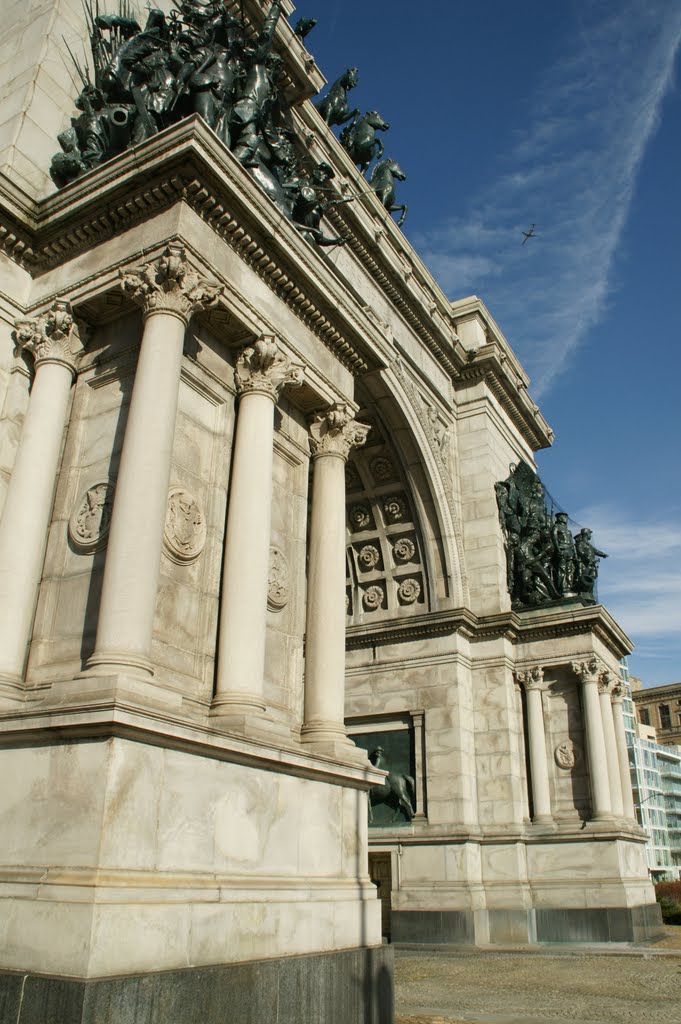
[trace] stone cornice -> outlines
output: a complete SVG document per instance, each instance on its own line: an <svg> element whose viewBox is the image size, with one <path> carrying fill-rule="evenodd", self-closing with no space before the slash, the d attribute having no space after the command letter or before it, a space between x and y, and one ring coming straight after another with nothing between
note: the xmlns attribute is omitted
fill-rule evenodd
<svg viewBox="0 0 681 1024"><path fill-rule="evenodd" d="M22 263L34 274L42 273L115 236L181 201L186 204L241 257L344 364L357 374L366 371L370 359L378 366L387 362L390 354L383 332L367 316L339 278L327 256L314 249L278 211L199 117L194 116L144 142L35 204L26 195L24 205L13 203L10 214L0 207L0 242L3 219L11 222L6 251L15 253L21 239Z"/></svg>
<svg viewBox="0 0 681 1024"><path fill-rule="evenodd" d="M653 687L647 687L641 690L632 690L632 699L637 704L644 704L665 702L667 700L681 699L681 682L680 682Z"/></svg>
<svg viewBox="0 0 681 1024"><path fill-rule="evenodd" d="M105 705L85 702L81 705L51 708L47 705L19 707L15 713L4 713L0 725L0 747L13 746L100 740L116 737L245 765L271 771L365 790L383 780L385 774L367 763L366 767L303 751L294 745L284 746L279 739L275 745L253 738L246 739L214 729L211 723L189 722L158 710L143 709L123 701L113 701Z"/></svg>
<svg viewBox="0 0 681 1024"><path fill-rule="evenodd" d="M181 201L186 204L243 259L348 368L357 373L389 363L394 356L394 344L381 327L368 315L328 255L312 247L278 211L203 122L196 115L140 144L36 203L10 183L0 191L0 241L8 254L34 274L44 273ZM366 188L366 183L310 103L294 113L319 152L340 169L339 186L362 195L364 200L334 208L333 213L347 238L350 251L457 387L464 387L484 378L515 426L534 450L549 445L553 436L518 380L514 359L497 343L472 355L458 340L451 305L378 200Z"/></svg>
<svg viewBox="0 0 681 1024"><path fill-rule="evenodd" d="M536 404L527 393L527 378L517 372L513 364L497 341L493 341L478 349L467 353L467 364L453 380L456 391L468 388L483 381L533 450L549 447L553 442L554 434L542 416Z"/></svg>
<svg viewBox="0 0 681 1024"><path fill-rule="evenodd" d="M520 612L510 611L487 616L479 616L467 609L460 608L367 625L350 626L346 631L346 648L351 649L392 643L398 640L407 640L458 633L474 643L497 639L507 639L514 645L543 642L550 643L558 638L584 636L587 632L604 645L617 660L633 651L633 644L602 605L583 606L574 605ZM561 664L569 664L575 656L568 656L558 659L551 657L551 648L537 657L545 668Z"/></svg>

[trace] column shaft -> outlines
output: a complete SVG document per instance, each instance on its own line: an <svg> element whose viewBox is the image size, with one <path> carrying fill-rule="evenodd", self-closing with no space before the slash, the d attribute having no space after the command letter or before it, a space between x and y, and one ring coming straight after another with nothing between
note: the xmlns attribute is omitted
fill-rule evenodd
<svg viewBox="0 0 681 1024"><path fill-rule="evenodd" d="M95 650L87 666L102 671L121 671L128 667L152 675L151 647L174 436L185 329L183 320L164 311L147 316L141 344L117 479L101 598Z"/></svg>
<svg viewBox="0 0 681 1024"><path fill-rule="evenodd" d="M88 662L88 670L100 675L130 672L152 676L151 649L175 426L185 330L194 312L215 304L222 289L205 281L189 264L181 245L170 244L159 259L135 270L121 271L122 287L144 310L145 320L117 479L102 587L95 649Z"/></svg>
<svg viewBox="0 0 681 1024"><path fill-rule="evenodd" d="M534 813L533 821L552 821L549 779L548 771L542 694L542 690L536 686L529 686L527 690L527 706L530 762Z"/></svg>
<svg viewBox="0 0 681 1024"><path fill-rule="evenodd" d="M605 747L608 766L608 774L610 786L611 804L613 814L617 817L622 817L624 812L619 762L609 687L601 684L599 695L603 725Z"/></svg>
<svg viewBox="0 0 681 1024"><path fill-rule="evenodd" d="M280 350L274 336L263 336L240 354L235 367L235 382L239 397L223 562L216 684L211 714L230 717L230 727L245 730L278 728L278 724L265 718L265 658L271 522L274 407L283 386L301 386L303 378L302 367L294 366Z"/></svg>
<svg viewBox="0 0 681 1024"><path fill-rule="evenodd" d="M319 456L314 465L309 549L304 728L304 735L323 740L345 740L344 712L345 642L345 488L343 459L337 456Z"/></svg>
<svg viewBox="0 0 681 1024"><path fill-rule="evenodd" d="M315 417L310 428L310 441L314 460L308 572L304 716L301 741L331 755L354 756L354 747L347 738L344 722L345 682L345 552L346 537L344 466L352 447L364 444L369 427L355 422L349 406L337 405Z"/></svg>
<svg viewBox="0 0 681 1024"><path fill-rule="evenodd" d="M598 690L598 681L596 675L583 678L582 686L587 750L593 806L593 817L597 819L610 817L612 813L609 779L601 712Z"/></svg>
<svg viewBox="0 0 681 1024"><path fill-rule="evenodd" d="M243 394L239 404L231 479L229 507L224 551L216 691L213 708L236 711L264 711L264 678L268 579L271 517L274 403L266 393Z"/></svg>
<svg viewBox="0 0 681 1024"><path fill-rule="evenodd" d="M45 554L47 535L52 512L54 491L73 376L72 370L63 363L45 363L38 366L8 489L0 528L0 676L18 680L22 678Z"/></svg>

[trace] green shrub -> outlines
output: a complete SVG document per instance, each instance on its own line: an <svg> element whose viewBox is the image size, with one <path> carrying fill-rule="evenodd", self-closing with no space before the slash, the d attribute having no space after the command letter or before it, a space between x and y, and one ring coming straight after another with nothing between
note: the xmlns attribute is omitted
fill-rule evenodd
<svg viewBox="0 0 681 1024"><path fill-rule="evenodd" d="M681 898L676 900L675 896L677 891L681 897L681 884L676 882L671 882L667 883L659 883L655 886L657 902L659 903L664 923L681 925ZM670 894L668 887L672 889Z"/></svg>
<svg viewBox="0 0 681 1024"><path fill-rule="evenodd" d="M681 881L668 881L666 882L660 882L655 885L656 898L659 900L661 896L666 897L681 903Z"/></svg>

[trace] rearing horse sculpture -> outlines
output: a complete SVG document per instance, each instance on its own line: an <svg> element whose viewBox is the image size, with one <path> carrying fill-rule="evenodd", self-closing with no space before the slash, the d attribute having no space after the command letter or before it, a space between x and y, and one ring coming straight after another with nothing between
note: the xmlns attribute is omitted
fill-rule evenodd
<svg viewBox="0 0 681 1024"><path fill-rule="evenodd" d="M369 822L373 822L373 804L384 803L394 808L393 822L401 809L409 822L415 815L413 803L415 796L415 785L413 777L392 772L389 769L383 748L379 746L369 756L369 760L374 766L388 771L388 775L383 783L372 787L369 792Z"/></svg>
<svg viewBox="0 0 681 1024"><path fill-rule="evenodd" d="M398 227L402 225L406 217L407 211L407 205L394 205L395 191L394 180L402 181L406 180L406 175L402 170L397 162L391 159L385 159L376 164L372 172L369 182L371 188L377 195L383 205L389 213L402 211L402 215L397 222Z"/></svg>
<svg viewBox="0 0 681 1024"><path fill-rule="evenodd" d="M389 124L385 122L377 111L368 111L356 121L346 126L340 133L340 141L351 157L353 161L359 165L361 172L365 173L371 161L375 156L380 159L385 151L382 143L376 136L376 131L385 131L389 129Z"/></svg>
<svg viewBox="0 0 681 1024"><path fill-rule="evenodd" d="M341 125L358 116L360 112L359 108L350 109L347 98L347 92L358 84L358 69L354 67L346 70L332 85L326 96L314 104L328 126Z"/></svg>

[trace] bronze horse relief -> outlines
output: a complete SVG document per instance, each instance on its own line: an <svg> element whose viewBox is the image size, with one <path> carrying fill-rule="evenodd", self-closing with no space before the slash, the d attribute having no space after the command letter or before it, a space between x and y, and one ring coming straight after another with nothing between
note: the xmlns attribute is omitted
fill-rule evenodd
<svg viewBox="0 0 681 1024"><path fill-rule="evenodd" d="M376 193L382 204L389 213L401 211L401 216L397 223L398 227L402 225L406 217L408 206L394 203L395 195L395 180L402 181L406 180L406 175L402 170L397 162L391 159L385 159L376 164L369 180L370 187Z"/></svg>
<svg viewBox="0 0 681 1024"><path fill-rule="evenodd" d="M361 173L365 173L374 157L379 159L383 156L384 148L383 143L376 136L376 131L388 131L390 126L377 111L368 111L361 117L344 128L340 134L340 141L355 163L359 166Z"/></svg>
<svg viewBox="0 0 681 1024"><path fill-rule="evenodd" d="M350 109L347 97L347 92L356 87L359 79L358 69L354 67L346 70L332 85L325 97L315 103L315 106L328 126L342 125L353 119L357 118L360 112L359 108Z"/></svg>

